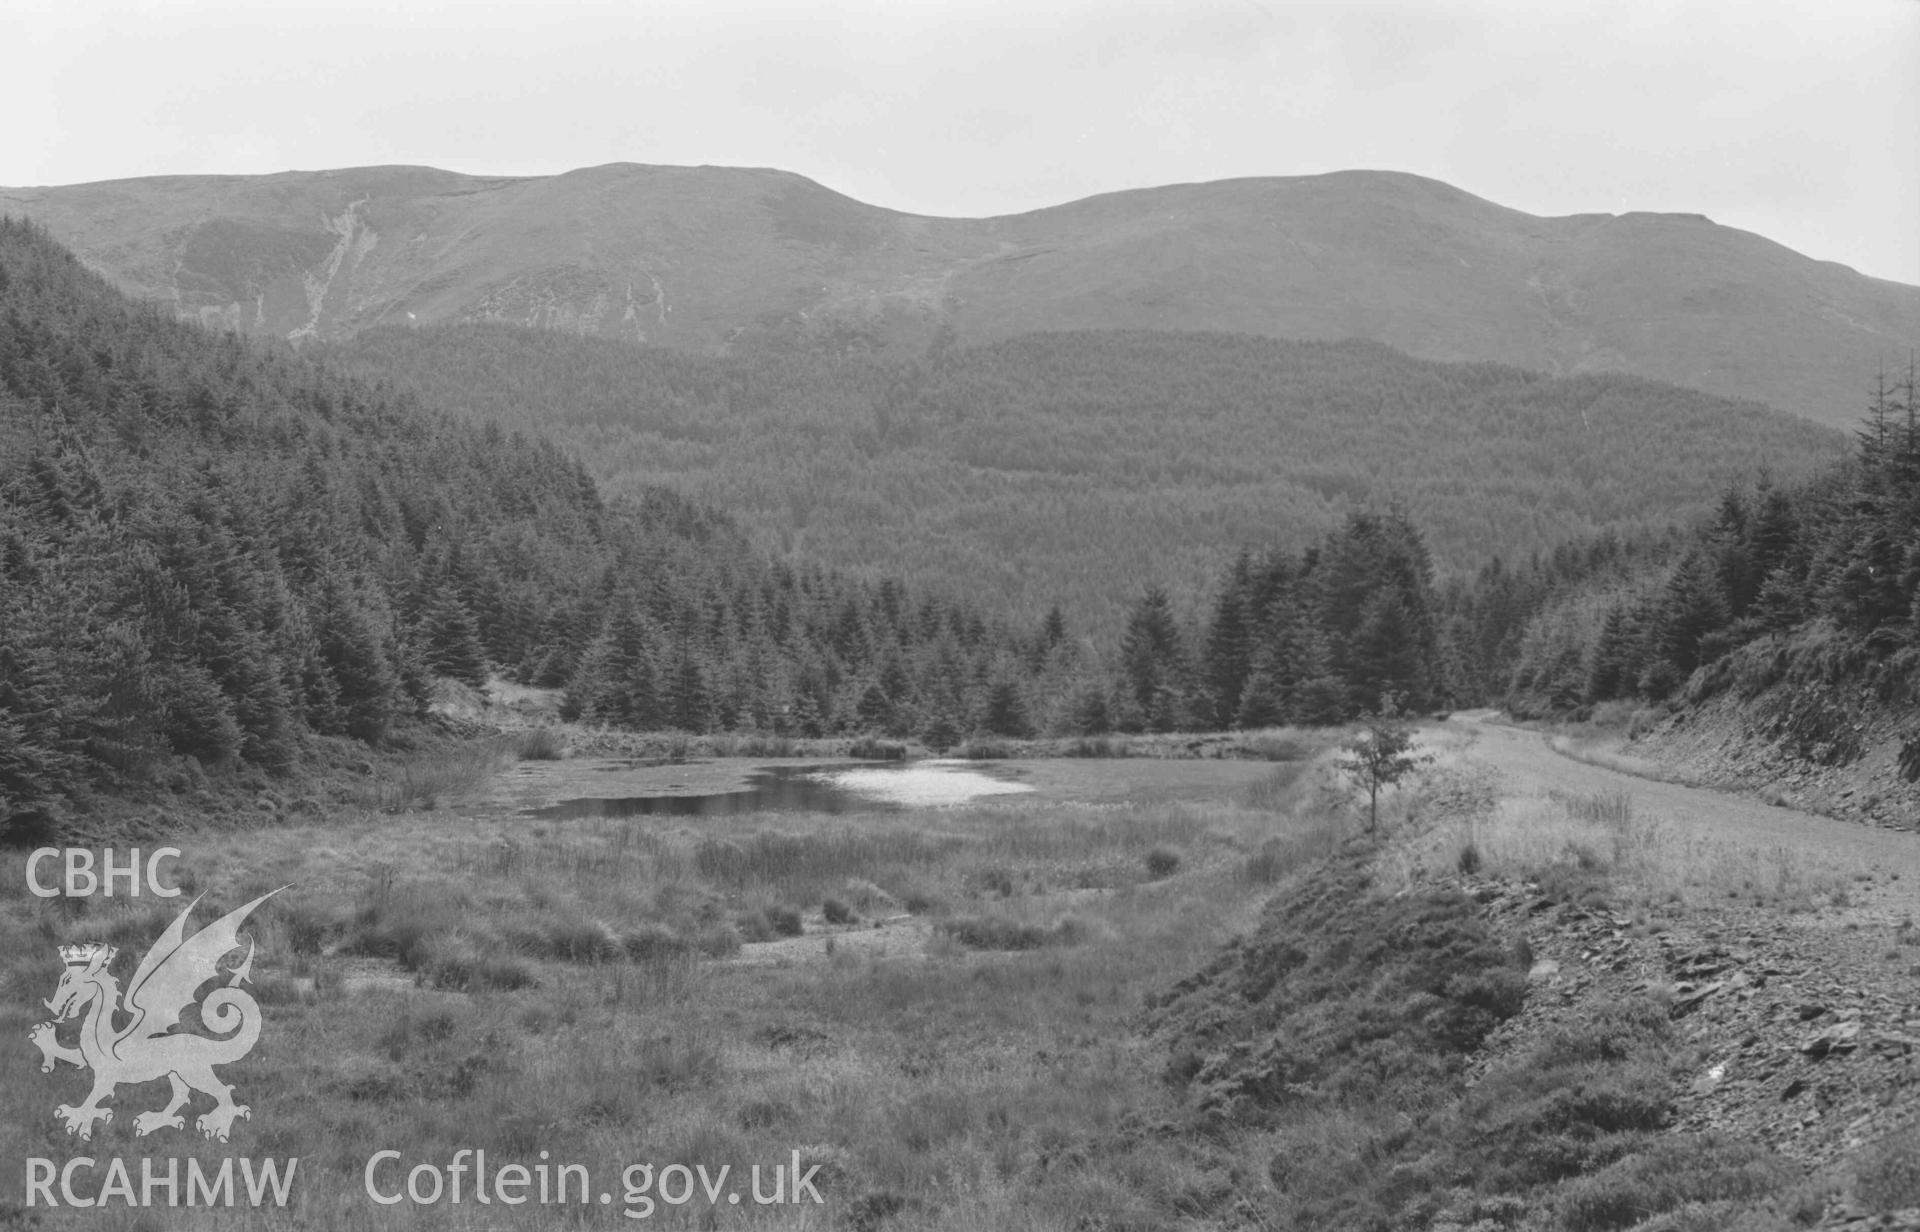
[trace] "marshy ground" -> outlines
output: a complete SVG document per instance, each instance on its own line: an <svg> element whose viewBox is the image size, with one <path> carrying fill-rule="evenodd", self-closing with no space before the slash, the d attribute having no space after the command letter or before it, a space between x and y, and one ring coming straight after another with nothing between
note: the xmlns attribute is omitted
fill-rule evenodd
<svg viewBox="0 0 1920 1232"><path fill-rule="evenodd" d="M1902 1201L1899 1103L1863 1104L1894 1070L1784 1072L1756 1053L1786 1049L1800 1066L1797 973L1818 985L1832 1020L1812 1024L1841 1034L1912 1016L1912 927L1894 921L1919 877L1895 878L1909 849L1745 818L1756 807L1558 757L1540 737L1457 720L1422 734L1437 757L1425 779L1392 795L1378 845L1326 769L1335 734L1284 733L1259 745L1289 759L1036 759L922 769L1027 788L954 805L885 798L870 809L552 819L529 812L577 798L729 790L774 764L836 773L818 760L590 756L513 760L492 744L468 759L480 772L404 767L386 796L416 805L179 836L179 882L203 895L197 922L281 884L254 927L256 985L268 1026L247 1059L225 1069L254 1114L224 1146L165 1132L135 1139L129 1114L84 1149L98 1158L235 1155L301 1160L291 1207L232 1211L9 1211L94 1227L536 1228L622 1225L628 1165L730 1167L740 1203L654 1200L646 1222L665 1226L1143 1230L1181 1227L1772 1228L1811 1226L1838 1192ZM55 946L81 940L111 941L129 968L187 900L35 900L16 869L0 884L0 1038L25 1039L61 969ZM608 1205L377 1205L366 1195L366 1161L376 1150L444 1168L464 1148L500 1161L584 1164ZM43 1075L26 1043L0 1051L0 1157L68 1159L77 1152L52 1109L85 1093L75 1070ZM1702 938L1764 929L1765 954L1732 948L1770 991L1692 1000ZM822 1204L760 1206L746 1199L748 1169L815 1168ZM1797 1078L1854 1137L1779 1118L1772 1084ZM114 1104L129 1113L159 1103L161 1087L125 1089ZM1860 999L1837 998L1835 981L1877 981Z"/></svg>
<svg viewBox="0 0 1920 1232"><path fill-rule="evenodd" d="M1070 1226L1088 1210L1129 1203L1131 1160L1093 1160L1091 1146L1167 1105L1163 1056L1133 1028L1144 997L1183 976L1251 915L1284 868L1338 840L1301 816L1313 743L1299 744L1303 760L1113 760L995 764L993 781L1024 789L967 804L924 806L896 798L868 811L542 821L526 812L567 798L732 789L768 761L717 758L653 766L590 759L521 761L426 810L357 813L266 828L180 836L179 882L202 902L196 924L275 885L291 885L256 916L256 984L268 1018L260 1045L225 1072L256 1111L225 1147L168 1134L135 1140L129 1115L101 1128L93 1155L300 1156L296 1218L309 1227L542 1227L618 1216L598 1209L375 1206L361 1187L366 1157L383 1146L442 1163L460 1149L588 1163L597 1182L629 1163L769 1165L800 1151L828 1202L818 1210L660 1205L651 1223L826 1227L887 1217L955 1226ZM130 967L187 899L34 900L16 869L0 893L0 1032L24 1038L60 971L55 945L82 938L112 940ZM7 1109L0 1155L66 1157L76 1150L51 1113L87 1082L71 1068L44 1076L26 1046L0 1053ZM158 1212L147 1226L209 1226L207 1212ZM1089 1158L1069 1181L1049 1161L1078 1150ZM122 1093L128 1110L163 1088Z"/></svg>

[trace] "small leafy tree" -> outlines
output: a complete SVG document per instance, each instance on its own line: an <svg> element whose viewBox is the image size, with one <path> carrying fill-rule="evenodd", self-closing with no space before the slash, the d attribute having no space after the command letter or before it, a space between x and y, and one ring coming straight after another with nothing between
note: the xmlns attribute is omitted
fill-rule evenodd
<svg viewBox="0 0 1920 1232"><path fill-rule="evenodd" d="M1336 763L1337 767L1369 795L1369 835L1378 834L1378 798L1382 788L1394 785L1418 768L1433 761L1432 753L1414 751L1413 730L1399 721L1395 700L1389 695L1378 714L1362 716L1360 731L1342 746L1344 755Z"/></svg>

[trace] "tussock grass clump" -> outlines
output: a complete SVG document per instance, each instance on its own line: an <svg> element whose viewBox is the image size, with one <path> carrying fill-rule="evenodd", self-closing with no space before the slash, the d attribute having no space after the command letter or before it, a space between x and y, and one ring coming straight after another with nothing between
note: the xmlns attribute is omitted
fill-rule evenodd
<svg viewBox="0 0 1920 1232"><path fill-rule="evenodd" d="M772 906L765 909L764 916L775 937L793 937L803 935L803 922L800 912L789 907L781 906Z"/></svg>
<svg viewBox="0 0 1920 1232"><path fill-rule="evenodd" d="M626 955L624 939L604 921L580 917L565 917L551 921L537 934L538 948L526 947L541 956L574 963L593 963L613 961Z"/></svg>
<svg viewBox="0 0 1920 1232"><path fill-rule="evenodd" d="M559 728L551 726L542 726L519 732L513 738L513 751L520 760L545 761L564 760L567 755L567 744L564 732Z"/></svg>
<svg viewBox="0 0 1920 1232"><path fill-rule="evenodd" d="M1256 885L1271 885L1292 869L1286 858L1286 846L1279 840L1273 839L1268 841L1246 859L1242 867L1242 879Z"/></svg>
<svg viewBox="0 0 1920 1232"><path fill-rule="evenodd" d="M1004 864L996 863L967 871L964 882L968 889L975 895L1008 898L1014 895L1019 884L1014 870Z"/></svg>
<svg viewBox="0 0 1920 1232"><path fill-rule="evenodd" d="M1307 779L1305 763L1283 762L1271 773L1244 789L1240 800L1249 808L1278 813L1304 813L1312 785Z"/></svg>
<svg viewBox="0 0 1920 1232"><path fill-rule="evenodd" d="M966 915L941 920L937 926L938 932L969 948L980 950L1015 951L1037 949L1047 943L1048 930L1038 924L990 915Z"/></svg>
<svg viewBox="0 0 1920 1232"><path fill-rule="evenodd" d="M845 884L841 896L853 910L870 915L891 915L901 912L901 904L898 898L872 881L854 877Z"/></svg>
<svg viewBox="0 0 1920 1232"><path fill-rule="evenodd" d="M907 892L901 901L901 905L908 914L918 916L935 913L945 910L946 904L944 900L921 889Z"/></svg>
<svg viewBox="0 0 1920 1232"><path fill-rule="evenodd" d="M1547 902L1568 904L1596 910L1605 909L1609 904L1613 884L1605 874L1606 865L1588 848L1575 848L1569 851L1569 860L1544 867L1536 873L1536 883Z"/></svg>
<svg viewBox="0 0 1920 1232"><path fill-rule="evenodd" d="M1920 1207L1920 1125L1910 1125L1879 1140L1862 1153L1856 1163L1853 1190L1858 1201L1870 1211L1877 1214Z"/></svg>
<svg viewBox="0 0 1920 1232"><path fill-rule="evenodd" d="M696 939L695 946L699 953L708 958L729 958L739 953L743 945L741 932L734 926L726 923L717 923L702 930Z"/></svg>
<svg viewBox="0 0 1920 1232"><path fill-rule="evenodd" d="M722 1071L723 1065L721 1054L716 1042L709 1038L697 1038L682 1033L650 1037L642 1042L632 1070L644 1079L649 1086L658 1090L673 1090L711 1086Z"/></svg>
<svg viewBox="0 0 1920 1232"><path fill-rule="evenodd" d="M906 759L908 752L906 744L871 737L862 737L851 742L848 747L848 755L856 759L886 761L901 761Z"/></svg>
<svg viewBox="0 0 1920 1232"><path fill-rule="evenodd" d="M742 1129L749 1130L768 1128L785 1131L798 1123L798 1113L791 1103L780 1099L754 1099L742 1105L736 1115L736 1120Z"/></svg>
<svg viewBox="0 0 1920 1232"><path fill-rule="evenodd" d="M539 980L531 964L519 955L491 949L479 949L460 939L434 939L425 949L418 968L435 987L469 992L508 991L538 986Z"/></svg>
<svg viewBox="0 0 1920 1232"><path fill-rule="evenodd" d="M498 938L476 933L461 926L457 912L409 897L386 907L373 906L363 910L352 938L343 948L348 952L390 959L422 980L438 987L471 991L524 988L538 982L529 961L504 946Z"/></svg>
<svg viewBox="0 0 1920 1232"><path fill-rule="evenodd" d="M1165 878L1178 871L1182 863L1181 852L1170 846L1163 844L1154 847L1147 852L1144 862L1149 877L1156 880Z"/></svg>
<svg viewBox="0 0 1920 1232"><path fill-rule="evenodd" d="M431 1044L451 1038L458 1027L453 1013L444 1009L417 1013L411 1004L403 1004L400 1011L374 1040L374 1047L392 1060L399 1061L408 1056L417 1043Z"/></svg>
<svg viewBox="0 0 1920 1232"><path fill-rule="evenodd" d="M435 939L452 933L457 927L453 913L441 913L424 906L409 905L401 909L377 912L364 912L346 951L370 957L392 959L409 971L419 970L427 964L430 943Z"/></svg>
<svg viewBox="0 0 1920 1232"><path fill-rule="evenodd" d="M1568 797L1564 803L1568 816L1575 821L1607 828L1616 832L1625 832L1633 819L1632 799L1625 790Z"/></svg>
<svg viewBox="0 0 1920 1232"><path fill-rule="evenodd" d="M567 1110L563 1119L597 1129L626 1128L642 1124L652 1115L657 1115L659 1100L676 1094L709 1091L725 1076L724 1060L715 1042L682 1031L651 1033L607 1049L597 1050L579 1064L577 1074L556 1094Z"/></svg>
<svg viewBox="0 0 1920 1232"><path fill-rule="evenodd" d="M1087 922L1075 916L1067 916L1048 924L988 914L976 914L948 918L935 925L939 934L968 949L987 951L1029 951L1051 946L1072 946L1085 942L1093 931Z"/></svg>
<svg viewBox="0 0 1920 1232"><path fill-rule="evenodd" d="M777 935L765 911L760 908L739 913L733 921L737 934L744 943L755 944L763 943L773 940Z"/></svg>
<svg viewBox="0 0 1920 1232"><path fill-rule="evenodd" d="M656 921L646 921L628 930L622 940L623 951L631 962L650 963L683 958L694 948L689 941L669 925Z"/></svg>
<svg viewBox="0 0 1920 1232"><path fill-rule="evenodd" d="M270 901L268 905L279 924L291 952L296 955L309 956L318 954L331 943L344 929L346 922L320 902L281 895Z"/></svg>
<svg viewBox="0 0 1920 1232"><path fill-rule="evenodd" d="M1328 858L1338 851L1344 840L1342 828L1337 821L1323 818L1308 822L1298 823L1283 834L1267 838L1243 861L1239 879L1253 885L1272 885L1314 863Z"/></svg>
<svg viewBox="0 0 1920 1232"><path fill-rule="evenodd" d="M1591 1175L1578 1177L1563 1187L1557 1201L1561 1226L1572 1232L1603 1232L1647 1226L1650 1218L1684 1210L1692 1217L1669 1227L1753 1227L1746 1221L1748 1204L1775 1195L1798 1178L1796 1170L1764 1147L1714 1134L1655 1138L1643 1148Z"/></svg>
<svg viewBox="0 0 1920 1232"><path fill-rule="evenodd" d="M354 802L361 808L391 813L420 809L431 811L474 791L515 759L512 739L497 739L442 751L419 754L402 763L387 778L357 789Z"/></svg>

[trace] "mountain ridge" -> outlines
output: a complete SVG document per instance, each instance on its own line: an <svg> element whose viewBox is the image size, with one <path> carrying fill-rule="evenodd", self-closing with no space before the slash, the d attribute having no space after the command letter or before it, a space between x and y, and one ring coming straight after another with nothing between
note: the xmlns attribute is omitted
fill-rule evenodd
<svg viewBox="0 0 1920 1232"><path fill-rule="evenodd" d="M1691 213L1531 215L1423 175L1366 169L1296 177L1252 177L1120 190L1029 211L973 219L932 217L872 206L782 169L609 163L544 177L479 176L411 164L242 176L170 176L0 191L0 212L32 216L117 286L204 324L296 340L341 340L371 326L498 321L715 354L795 344L914 353L948 341L983 344L1042 329L1208 330L1323 342L1364 337L1428 359L1496 362L1560 375L1618 371L1766 403L1836 427L1852 424L1830 395L1878 366L1896 364L1920 336L1920 289L1864 275Z"/></svg>

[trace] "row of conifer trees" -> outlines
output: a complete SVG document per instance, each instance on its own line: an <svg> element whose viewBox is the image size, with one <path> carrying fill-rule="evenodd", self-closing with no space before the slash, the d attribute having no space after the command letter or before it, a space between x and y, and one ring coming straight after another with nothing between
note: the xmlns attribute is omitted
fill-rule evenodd
<svg viewBox="0 0 1920 1232"><path fill-rule="evenodd" d="M1664 698L1742 645L1816 627L1844 648L1838 671L1878 664L1882 679L1912 679L1920 654L1920 439L1913 378L1878 389L1852 461L1809 483L1731 488L1709 524L1626 540L1606 534L1436 588L1424 539L1405 508L1353 513L1305 552L1242 552L1203 601L1150 587L1131 608L1118 646L1105 651L1074 635L1058 608L1029 630L938 593L767 559L726 517L662 490L609 505L577 462L548 444L443 417L288 351L201 330L127 301L32 225L0 220L0 817L54 823L95 791L175 787L204 770L292 771L321 739L379 742L427 706L443 678L479 686L492 674L564 689L572 716L638 728L918 736L940 748L977 731L1007 736L1334 723L1374 710L1388 695L1413 712L1509 697L1560 710L1618 697Z"/></svg>
<svg viewBox="0 0 1920 1232"><path fill-rule="evenodd" d="M1634 544L1594 541L1500 583L1513 601L1508 612L1504 674L1493 682L1500 693L1525 712L1565 712L1617 699L1656 701L1703 696L1727 684L1735 663L1750 688L1805 669L1829 685L1860 684L1886 698L1912 698L1920 687L1920 410L1912 370L1899 382L1878 381L1851 459L1806 482L1782 486L1763 476L1724 490L1714 514L1702 523Z"/></svg>
<svg viewBox="0 0 1920 1232"><path fill-rule="evenodd" d="M0 826L47 827L84 812L90 792L195 791L209 773L295 771L328 740L381 743L425 710L447 678L477 686L491 673L565 688L576 712L596 720L701 731L736 727L810 734L945 721L963 729L1033 653L1028 641L970 605L888 583L778 564L756 553L729 519L662 490L608 505L577 462L545 443L444 417L280 348L202 330L126 300L32 225L0 219Z"/></svg>

